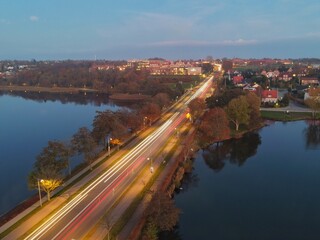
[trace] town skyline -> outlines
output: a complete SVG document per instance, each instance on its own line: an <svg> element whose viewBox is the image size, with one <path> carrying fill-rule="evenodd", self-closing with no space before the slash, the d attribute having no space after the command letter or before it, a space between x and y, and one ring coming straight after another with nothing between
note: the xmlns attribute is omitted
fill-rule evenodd
<svg viewBox="0 0 320 240"><path fill-rule="evenodd" d="M67 2L59 0L52 2L25 2L21 0L15 1L4 0L0 5L4 10L0 19L0 30L3 34L0 40L0 60L26 59L47 60L82 59L108 59L112 60L131 59L144 59L154 57L159 57L172 60L179 59L202 59L209 55L215 58L311 58L320 56L320 50L318 46L320 35L318 28L320 21L318 14L320 7L320 2L313 0L308 0L303 2L295 0L275 0L263 2L237 0L217 1L162 1L160 5L156 2L142 0L135 2L126 0L119 2L99 1L91 2L71 0Z"/></svg>

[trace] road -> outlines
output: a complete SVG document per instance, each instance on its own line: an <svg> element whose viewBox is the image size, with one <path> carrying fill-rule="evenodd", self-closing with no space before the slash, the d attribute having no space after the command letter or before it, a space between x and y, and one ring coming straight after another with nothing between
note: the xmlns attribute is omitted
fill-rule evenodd
<svg viewBox="0 0 320 240"><path fill-rule="evenodd" d="M147 137L117 161L113 166L109 167L106 171L93 181L63 207L45 221L24 239L81 239L87 232L112 205L122 191L127 188L140 171L148 165L152 173L153 169L152 157L166 142L170 136L175 133L175 129L185 121L185 111L189 102L193 99L207 92L211 85L212 81L212 77L205 80L195 93L190 96L189 94L178 104L172 110L172 116Z"/></svg>
<svg viewBox="0 0 320 240"><path fill-rule="evenodd" d="M277 111L282 112L286 111L293 112L312 112L313 110L302 105L294 102L295 101L290 100L289 105L285 107L277 108L260 108L260 110L265 111Z"/></svg>

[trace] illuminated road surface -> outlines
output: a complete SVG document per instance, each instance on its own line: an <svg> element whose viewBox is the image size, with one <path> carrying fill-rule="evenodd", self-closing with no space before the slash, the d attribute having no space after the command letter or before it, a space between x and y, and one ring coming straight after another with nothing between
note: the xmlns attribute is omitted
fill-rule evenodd
<svg viewBox="0 0 320 240"><path fill-rule="evenodd" d="M210 78L183 104L173 115L156 130L142 141L123 157L117 161L118 162L108 169L75 197L29 235L26 239L81 239L99 219L111 205L115 199L117 194L121 192L127 186L131 183L139 171L144 168L148 163L151 167L152 160L147 160L155 152L162 148L170 136L175 133L175 128L179 126L185 119L185 109L187 104L193 99L206 92L211 85L212 78Z"/></svg>

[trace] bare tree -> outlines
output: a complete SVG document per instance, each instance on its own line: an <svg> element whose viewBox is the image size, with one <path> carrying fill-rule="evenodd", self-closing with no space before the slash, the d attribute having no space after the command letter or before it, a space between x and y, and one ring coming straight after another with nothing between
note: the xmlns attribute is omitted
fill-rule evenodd
<svg viewBox="0 0 320 240"><path fill-rule="evenodd" d="M74 134L71 141L74 149L76 152L84 154L85 161L90 165L90 169L92 170L92 163L94 158L96 154L95 152L96 148L96 144L92 136L90 131L85 127L83 127L78 130L78 132Z"/></svg>

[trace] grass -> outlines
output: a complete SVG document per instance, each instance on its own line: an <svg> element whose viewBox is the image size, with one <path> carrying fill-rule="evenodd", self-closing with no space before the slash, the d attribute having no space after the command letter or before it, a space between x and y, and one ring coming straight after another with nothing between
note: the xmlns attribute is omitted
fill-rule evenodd
<svg viewBox="0 0 320 240"><path fill-rule="evenodd" d="M294 121L301 120L312 119L312 113L310 112L290 112L288 113L280 111L261 111L261 117L263 117L265 119L281 121ZM319 119L319 114L317 114L315 119Z"/></svg>

